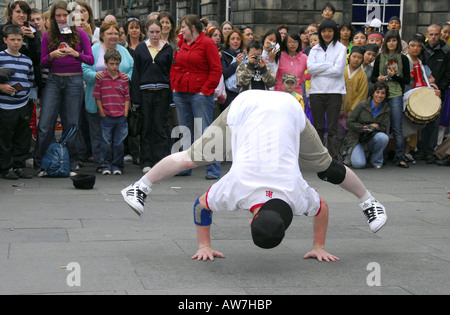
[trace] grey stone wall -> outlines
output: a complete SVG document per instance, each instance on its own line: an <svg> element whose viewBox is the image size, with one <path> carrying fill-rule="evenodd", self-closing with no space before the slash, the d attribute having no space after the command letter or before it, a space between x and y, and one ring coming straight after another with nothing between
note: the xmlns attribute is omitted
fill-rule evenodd
<svg viewBox="0 0 450 315"><path fill-rule="evenodd" d="M231 21L235 26L248 25L252 27L255 33L262 35L268 30L282 24L287 24L293 32L312 23L317 23L321 21L321 9L325 3L330 2L337 8L335 19L337 23L352 20L352 0L232 0L231 5ZM134 2L132 10L128 9L129 0L101 0L107 6L102 8L102 17L107 14L115 14L120 22L131 16L137 16L143 20L152 11L169 11L174 17L179 19L186 14L193 13L221 23L226 19L226 0L138 0ZM417 32L426 33L428 26L433 23L439 24L450 19L450 0L405 0L403 11L402 32L403 38L407 39ZM0 20L4 13L5 1L0 0Z"/></svg>
<svg viewBox="0 0 450 315"><path fill-rule="evenodd" d="M292 31L297 31L302 27L306 26L313 23L317 23L322 20L321 13L321 9L326 2L331 2L338 10L335 15L335 20L340 24L343 19L343 11L344 0L332 1L321 0L313 1L283 0L252 0L248 1L242 0L233 0L232 5L233 18L232 21L237 26L245 24L253 27L254 31L259 34L263 34L268 30L282 24L288 25Z"/></svg>

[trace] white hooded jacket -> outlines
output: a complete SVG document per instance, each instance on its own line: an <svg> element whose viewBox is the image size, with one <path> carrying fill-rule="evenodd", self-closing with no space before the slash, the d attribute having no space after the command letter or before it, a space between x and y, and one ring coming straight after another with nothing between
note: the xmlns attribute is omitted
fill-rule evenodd
<svg viewBox="0 0 450 315"><path fill-rule="evenodd" d="M347 62L347 50L345 46L339 42L334 43L330 43L326 51L318 44L313 47L310 52L308 57L307 66L308 70L312 77L311 80L311 87L308 94L346 94L344 74Z"/></svg>

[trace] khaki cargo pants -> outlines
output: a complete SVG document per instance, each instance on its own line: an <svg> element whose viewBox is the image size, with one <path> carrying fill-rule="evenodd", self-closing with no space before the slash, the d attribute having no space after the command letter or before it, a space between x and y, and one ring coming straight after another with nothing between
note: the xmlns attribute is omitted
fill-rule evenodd
<svg viewBox="0 0 450 315"><path fill-rule="evenodd" d="M227 116L230 106L228 106L214 122L206 129L201 137L195 141L187 151L192 161L199 166L204 166L214 162L231 161L231 140L230 131L227 127ZM319 173L327 170L331 163L332 159L327 150L323 145L315 129L310 122L305 116L306 124L306 128L301 132L300 139L300 144L299 163L300 169L307 170L311 170Z"/></svg>

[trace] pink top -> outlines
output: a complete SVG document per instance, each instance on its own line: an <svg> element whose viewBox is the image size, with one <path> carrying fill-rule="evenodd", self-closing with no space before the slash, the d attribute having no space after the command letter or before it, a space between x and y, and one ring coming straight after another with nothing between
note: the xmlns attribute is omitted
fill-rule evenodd
<svg viewBox="0 0 450 315"><path fill-rule="evenodd" d="M85 63L89 65L94 65L94 59L90 42L89 36L81 29L77 28L80 36L80 41L77 45L75 50L80 53L79 59L72 56L68 56L50 61L49 60L49 55L52 51L49 50L49 35L46 31L42 38L41 47L41 67L49 69L49 73L83 73L82 68L82 63ZM61 43L65 42L64 35L61 35Z"/></svg>
<svg viewBox="0 0 450 315"><path fill-rule="evenodd" d="M278 70L276 75L277 83L275 87L275 91L284 91L282 84L282 78L284 74L289 73L296 75L297 79L297 84L294 91L301 95L303 94L302 83L306 81L311 79L311 74L304 74L307 69L307 55L299 51L295 57L290 57L289 54L283 51L280 58L279 63Z"/></svg>

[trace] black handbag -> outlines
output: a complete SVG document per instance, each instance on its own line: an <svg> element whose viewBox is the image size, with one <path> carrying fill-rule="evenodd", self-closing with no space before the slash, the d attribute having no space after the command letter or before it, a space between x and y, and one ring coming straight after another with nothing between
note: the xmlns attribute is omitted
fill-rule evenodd
<svg viewBox="0 0 450 315"><path fill-rule="evenodd" d="M359 141L362 144L367 144L375 135L378 131L378 130L369 127L369 129L363 129L363 132L360 134Z"/></svg>
<svg viewBox="0 0 450 315"><path fill-rule="evenodd" d="M131 104L128 117L128 136L133 137L140 135L142 128L142 121L143 117L134 104Z"/></svg>

